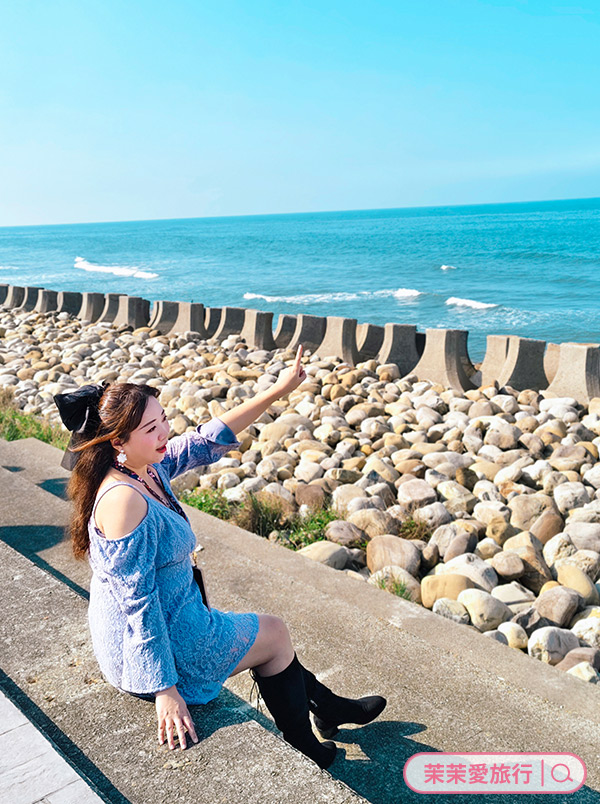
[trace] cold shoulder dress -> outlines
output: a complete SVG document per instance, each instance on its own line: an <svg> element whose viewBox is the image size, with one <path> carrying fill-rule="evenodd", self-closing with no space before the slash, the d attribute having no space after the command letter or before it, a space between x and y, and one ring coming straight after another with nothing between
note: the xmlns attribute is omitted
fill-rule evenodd
<svg viewBox="0 0 600 804"><path fill-rule="evenodd" d="M132 532L119 539L107 539L97 527L94 516L99 497L120 481L114 481L97 496L88 526L90 539L89 559L92 570L88 619L95 656L107 681L121 690L145 697L174 685L187 704L204 704L215 698L227 678L253 645L260 626L257 613L238 613L207 608L193 576L191 553L196 545L196 538L188 522L180 515L150 495L144 495L148 506L146 516ZM170 439L162 462L153 464L167 492L172 496L171 479L192 468L214 462L239 444L230 428L217 417L193 431Z"/></svg>

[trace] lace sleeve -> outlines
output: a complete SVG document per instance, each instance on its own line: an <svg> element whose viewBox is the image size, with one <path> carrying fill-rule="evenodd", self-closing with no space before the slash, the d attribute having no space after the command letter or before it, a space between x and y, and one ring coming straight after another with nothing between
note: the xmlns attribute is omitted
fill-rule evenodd
<svg viewBox="0 0 600 804"><path fill-rule="evenodd" d="M195 431L171 438L168 442L165 456L160 464L170 479L198 466L210 464L215 462L228 452L240 445L231 429L216 416L208 422L197 427Z"/></svg>
<svg viewBox="0 0 600 804"><path fill-rule="evenodd" d="M102 566L112 592L126 619L126 627L123 636L123 666L122 689L138 693L154 693L176 684L178 680L170 639L163 613L155 578L156 568L157 529L147 515L134 531L121 539L101 539Z"/></svg>

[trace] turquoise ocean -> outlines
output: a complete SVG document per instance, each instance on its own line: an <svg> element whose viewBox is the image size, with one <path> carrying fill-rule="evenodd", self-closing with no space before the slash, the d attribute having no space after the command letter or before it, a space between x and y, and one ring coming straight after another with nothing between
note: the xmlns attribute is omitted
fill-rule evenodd
<svg viewBox="0 0 600 804"><path fill-rule="evenodd" d="M345 316L376 324L391 322L414 324L421 330L431 327L468 329L471 359L482 359L487 334L513 334L552 341L600 341L600 199L575 200L449 207L375 210L0 228L0 283L41 286L57 290L120 292L153 300L165 299L201 302L207 306L236 306L266 310L279 313Z"/></svg>

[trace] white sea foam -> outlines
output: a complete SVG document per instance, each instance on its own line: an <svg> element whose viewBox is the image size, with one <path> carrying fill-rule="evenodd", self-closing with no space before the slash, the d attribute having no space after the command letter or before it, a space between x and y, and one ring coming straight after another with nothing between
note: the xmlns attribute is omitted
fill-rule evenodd
<svg viewBox="0 0 600 804"><path fill-rule="evenodd" d="M15 266L0 266L0 270L3 271L16 271L20 269Z"/></svg>
<svg viewBox="0 0 600 804"><path fill-rule="evenodd" d="M480 302L478 301L456 297L451 297L446 300L445 304L451 306L466 307L474 309L487 309L497 307L497 304Z"/></svg>
<svg viewBox="0 0 600 804"><path fill-rule="evenodd" d="M445 271L448 270L456 270L456 266L443 264L440 268L440 269Z"/></svg>
<svg viewBox="0 0 600 804"><path fill-rule="evenodd" d="M396 298L415 298L423 294L419 291L414 289L401 288L393 291L392 295Z"/></svg>
<svg viewBox="0 0 600 804"><path fill-rule="evenodd" d="M393 297L400 299L416 298L422 292L412 289L401 288L399 289L387 289L375 291L341 292L305 294L286 296L272 296L248 292L245 293L243 298L247 300L257 299L261 299L268 302L281 302L295 304L323 303L362 300L369 298L386 297Z"/></svg>
<svg viewBox="0 0 600 804"><path fill-rule="evenodd" d="M76 257L74 263L75 268L91 272L98 272L109 273L117 276L128 277L132 277L144 279L152 279L157 278L160 274L141 270L136 266L121 266L117 265L109 266L95 264L88 261L81 257Z"/></svg>
<svg viewBox="0 0 600 804"><path fill-rule="evenodd" d="M329 293L303 294L287 296L270 296L248 292L244 294L244 299L262 299L268 302L283 302L293 304L304 304L314 302L347 301L353 301L360 298L359 294L355 293L341 292Z"/></svg>

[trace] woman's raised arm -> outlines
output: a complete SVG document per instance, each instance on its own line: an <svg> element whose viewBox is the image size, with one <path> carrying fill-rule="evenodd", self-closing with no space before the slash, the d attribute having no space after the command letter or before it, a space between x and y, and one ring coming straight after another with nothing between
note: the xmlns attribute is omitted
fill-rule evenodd
<svg viewBox="0 0 600 804"><path fill-rule="evenodd" d="M289 367L281 371L275 383L267 390L219 415L219 419L235 433L242 431L257 419L278 399L288 394L302 383L306 378L306 374L301 364L303 348L301 344L298 349L294 363Z"/></svg>

